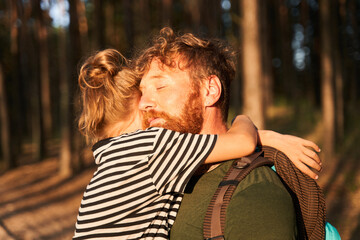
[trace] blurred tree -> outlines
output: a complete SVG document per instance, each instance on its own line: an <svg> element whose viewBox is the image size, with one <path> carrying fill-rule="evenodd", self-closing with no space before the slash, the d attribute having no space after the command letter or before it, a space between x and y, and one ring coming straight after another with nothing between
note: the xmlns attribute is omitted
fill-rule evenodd
<svg viewBox="0 0 360 240"><path fill-rule="evenodd" d="M10 131L10 126L9 115L10 117L7 98L5 87L5 84L3 70L1 62L0 64L0 112L1 134L1 141L2 159L4 162L4 166L2 166L1 170L7 170L7 169L16 167L16 161L15 161L13 152L11 150L11 141L12 137Z"/></svg>
<svg viewBox="0 0 360 240"><path fill-rule="evenodd" d="M324 127L323 144L323 148L326 160L331 160L333 156L335 144L335 115L334 92L333 82L334 74L334 67L332 61L332 45L331 38L332 40L331 29L331 5L326 0L322 0L319 2L320 6L320 16L321 38L321 78L322 84L321 88L322 92L322 101L323 121Z"/></svg>
<svg viewBox="0 0 360 240"><path fill-rule="evenodd" d="M98 50L106 48L105 47L105 24L104 19L105 21L104 14L104 4L105 2L101 0L94 0L94 9L96 9L94 12L95 18L94 16L95 21L94 26L94 34L93 38L95 39L94 49Z"/></svg>
<svg viewBox="0 0 360 240"><path fill-rule="evenodd" d="M13 81L9 82L6 82L3 68L2 67L0 75L1 79L1 110L2 150L5 163L4 169L13 168L17 166L17 161L16 157L19 152L20 138L20 133L19 128L13 123L19 122L21 116L12 110L11 111L13 105L16 109L20 107L20 102L14 93L14 88L17 89L20 84L21 75L16 70L12 75ZM19 8L16 1L8 1L9 10L8 13L10 16L9 26L10 30L10 51L12 55L13 68L16 69L20 67L20 61L21 61L19 49L19 41L20 35L18 26ZM2 64L2 60L0 60L0 64ZM12 103L10 107L10 102Z"/></svg>
<svg viewBox="0 0 360 240"><path fill-rule="evenodd" d="M149 33L151 32L151 20L150 13L151 9L149 7L149 0L139 0L138 3L138 14L143 17L139 18L138 19L138 23L137 25L139 34L137 36L136 46L138 47L142 47L145 43Z"/></svg>
<svg viewBox="0 0 360 240"><path fill-rule="evenodd" d="M58 51L59 49L59 54L60 92L61 92L60 99L60 130L61 134L60 159L59 164L60 174L64 176L68 176L72 174L72 168L71 164L72 154L72 128L71 124L73 115L71 113L72 109L71 96L70 94L72 93L70 86L69 77L67 65L67 57L66 52L68 52L63 50L68 48L66 41L66 32L64 28L59 28L59 41L58 39L59 44Z"/></svg>
<svg viewBox="0 0 360 240"><path fill-rule="evenodd" d="M262 57L262 76L263 82L262 89L263 87L264 110L273 105L273 78L272 65L270 37L271 31L271 21L268 20L269 16L270 3L271 2L267 1L260 5L260 10L259 8L260 14L260 37Z"/></svg>
<svg viewBox="0 0 360 240"><path fill-rule="evenodd" d="M173 1L171 0L162 0L162 25L165 26L172 26L172 9Z"/></svg>
<svg viewBox="0 0 360 240"><path fill-rule="evenodd" d="M307 100L308 100L313 103L315 103L315 89L316 88L312 87L314 81L316 81L315 76L311 73L311 69L309 65L309 62L306 61L306 56L305 54L304 61L304 69L301 71L299 71L300 75L301 76L300 81L297 81L300 86L301 92L301 96L305 96ZM307 1L301 1L300 6L300 20L299 22L303 28L303 39L304 37L302 49L304 50L304 48L310 49L308 41L310 38L309 34L310 34L308 30L311 24L310 19L310 10L309 5Z"/></svg>
<svg viewBox="0 0 360 240"><path fill-rule="evenodd" d="M345 26L348 37L347 41L346 52L348 56L348 63L345 70L349 71L348 79L349 83L348 87L349 89L348 104L346 104L348 107L347 113L351 116L355 113L359 114L360 112L358 105L358 102L360 98L360 66L360 31L359 27L360 17L359 13L360 4L355 1L346 1L347 7L347 21Z"/></svg>
<svg viewBox="0 0 360 240"><path fill-rule="evenodd" d="M79 133L75 128L74 124L76 108L77 108L76 101L74 104L74 99L76 99L77 80L77 67L82 55L81 32L79 22L79 18L82 14L80 11L78 0L69 0L69 5L70 23L69 27L70 41L70 57L68 55L70 67L69 73L70 77L67 79L68 83L64 82L61 83L61 88L65 90L62 100L62 110L63 118L62 127L61 148L64 152L61 154L59 171L61 175L68 176L79 170L82 165L82 160L81 156L82 148L82 138ZM60 81L66 81L65 77ZM67 56L60 56L61 59ZM64 45L64 42L60 43Z"/></svg>
<svg viewBox="0 0 360 240"><path fill-rule="evenodd" d="M221 27L221 7L220 0L198 0L201 6L207 5L206 6L208 7L202 7L200 12L201 14L201 20L203 27L204 28L200 30L203 32L203 31L207 32L210 36L215 36L219 35Z"/></svg>
<svg viewBox="0 0 360 240"><path fill-rule="evenodd" d="M260 24L259 14L260 8L257 0L252 1L240 0L240 4L242 13L242 22L241 26L242 36L242 59L243 81L244 86L243 89L243 96L244 100L243 113L250 117L259 129L264 129L265 125L264 102L262 71L262 60L260 36L260 29L259 22Z"/></svg>
<svg viewBox="0 0 360 240"><path fill-rule="evenodd" d="M184 0L184 2L185 8L188 13L190 13L191 21L190 21L192 25L191 27L194 32L198 32L200 31L201 23L200 5L201 5L200 1L186 0Z"/></svg>
<svg viewBox="0 0 360 240"><path fill-rule="evenodd" d="M41 9L41 0L33 0L33 12L35 20L36 26L37 39L39 57L40 79L40 90L41 110L42 122L41 126L43 130L44 142L48 141L51 137L52 127L51 102L50 95L50 82L48 50L48 33L47 26L49 22L46 16L46 12ZM46 151L46 144L45 149Z"/></svg>
<svg viewBox="0 0 360 240"><path fill-rule="evenodd" d="M289 15L289 8L285 4L285 2L281 0L277 0L277 9L278 13L277 14L279 17L279 22L275 25L278 25L278 31L280 31L278 41L281 53L281 87L282 85L281 93L285 95L289 99L293 100L292 102L296 102L293 99L297 97L295 93L296 89L294 82L296 78L295 71L293 63L293 52L291 47L292 37L292 28L291 19Z"/></svg>
<svg viewBox="0 0 360 240"><path fill-rule="evenodd" d="M125 32L127 43L128 49L126 50L131 51L132 51L134 47L134 38L135 40L134 26L133 22L134 22L133 3L133 1L131 0L124 0L123 3L124 23Z"/></svg>
<svg viewBox="0 0 360 240"><path fill-rule="evenodd" d="M340 0L335 3L331 9L332 33L331 33L334 37L332 38L333 42L332 47L333 45L333 54L335 74L335 110L336 114L335 118L336 122L336 138L338 142L342 142L344 135L344 109L343 86L343 67L341 61L341 52L339 40L339 36L341 36L340 31L341 22L344 17L345 9L344 11L345 5L344 7L345 2L344 0Z"/></svg>
<svg viewBox="0 0 360 240"><path fill-rule="evenodd" d="M119 50L121 49L120 37L121 33L119 31L120 28L121 30L122 22L118 22L117 19L119 14L120 13L116 10L120 8L118 6L119 2L117 1L112 0L106 4L105 5L105 14L106 18L104 19L105 21L105 28L106 46L110 46Z"/></svg>

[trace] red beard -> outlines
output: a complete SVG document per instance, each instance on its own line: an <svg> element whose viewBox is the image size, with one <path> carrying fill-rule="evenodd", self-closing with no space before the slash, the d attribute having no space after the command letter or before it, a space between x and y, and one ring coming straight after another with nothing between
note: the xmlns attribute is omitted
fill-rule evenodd
<svg viewBox="0 0 360 240"><path fill-rule="evenodd" d="M204 119L203 118L203 110L202 105L203 107L202 101L197 92L193 92L189 97L181 112L181 116L172 116L164 112L159 112L154 110L144 111L143 114L143 125L142 123L144 129L150 127L149 119L154 118L162 118L166 122L162 124L157 124L152 127L160 127L183 133L187 132L188 133L192 133L197 134L201 131Z"/></svg>

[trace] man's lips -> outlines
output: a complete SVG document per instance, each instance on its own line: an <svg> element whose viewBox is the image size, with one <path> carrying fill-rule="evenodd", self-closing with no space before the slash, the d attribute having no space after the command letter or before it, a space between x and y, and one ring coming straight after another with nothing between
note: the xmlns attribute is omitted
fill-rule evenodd
<svg viewBox="0 0 360 240"><path fill-rule="evenodd" d="M161 118L153 117L151 118L150 118L147 120L150 127L156 126L157 125L163 122L163 119Z"/></svg>

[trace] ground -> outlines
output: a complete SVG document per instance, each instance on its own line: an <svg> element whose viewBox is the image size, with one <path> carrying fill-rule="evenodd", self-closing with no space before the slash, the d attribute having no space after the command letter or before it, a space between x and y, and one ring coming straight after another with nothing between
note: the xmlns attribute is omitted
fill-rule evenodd
<svg viewBox="0 0 360 240"><path fill-rule="evenodd" d="M1 176L0 177L0 239L22 239L26 240L35 239L42 239L47 240L54 239L71 239L73 232L78 208L85 188L92 176L95 168L89 168L71 178L63 178L58 175L58 160L54 157L41 162L20 167Z"/></svg>

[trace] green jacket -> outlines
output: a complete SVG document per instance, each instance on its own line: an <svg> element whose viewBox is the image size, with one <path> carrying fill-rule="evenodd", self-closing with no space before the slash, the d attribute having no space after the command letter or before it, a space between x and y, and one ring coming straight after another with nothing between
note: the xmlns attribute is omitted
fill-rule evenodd
<svg viewBox="0 0 360 240"><path fill-rule="evenodd" d="M264 239L268 240L273 239L296 239L296 217L291 197L274 171L267 167L261 167L252 171L238 186L234 193L227 210L225 233L225 240L231 240L240 239L245 240L250 239L259 240ZM203 234L202 225L207 207L219 183L223 178L233 161L229 161L222 164L215 169L199 177L193 177L187 186L186 192L178 214L170 233L170 240L203 240Z"/></svg>

